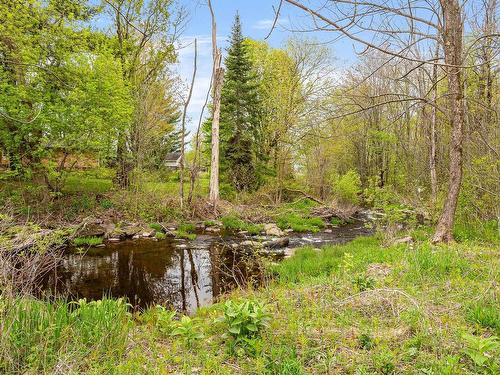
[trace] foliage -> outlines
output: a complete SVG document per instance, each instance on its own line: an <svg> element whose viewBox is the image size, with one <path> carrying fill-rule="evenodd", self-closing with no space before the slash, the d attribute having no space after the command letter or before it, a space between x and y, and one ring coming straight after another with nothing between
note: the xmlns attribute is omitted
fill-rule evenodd
<svg viewBox="0 0 500 375"><path fill-rule="evenodd" d="M196 228L194 224L188 223L181 223L178 227L178 228L174 233L177 237L186 239L190 240L194 240L196 238L196 234L192 232L194 232Z"/></svg>
<svg viewBox="0 0 500 375"><path fill-rule="evenodd" d="M174 327L171 333L172 336L180 336L184 341L188 348L191 348L195 342L200 340L204 338L203 334L200 330L199 320L196 318L191 318L188 316L184 315L180 320L174 324Z"/></svg>
<svg viewBox="0 0 500 375"><path fill-rule="evenodd" d="M373 289L375 286L375 280L372 278L365 275L357 275L353 280L352 282L356 289L360 292L367 291L365 290Z"/></svg>
<svg viewBox="0 0 500 375"><path fill-rule="evenodd" d="M493 336L485 338L463 333L462 338L466 342L466 347L463 352L472 360L477 367L491 370L492 373L496 373L498 369L498 364L495 360L500 353L500 343L497 337Z"/></svg>
<svg viewBox="0 0 500 375"><path fill-rule="evenodd" d="M342 176L338 176L334 179L333 186L333 193L336 199L343 203L358 204L360 203L360 195L362 191L360 175L354 170L350 170Z"/></svg>
<svg viewBox="0 0 500 375"><path fill-rule="evenodd" d="M241 302L231 301L227 301L223 306L224 314L219 321L223 322L226 326L229 334L234 340L236 344L245 344L247 340L257 337L262 329L266 328L271 317L264 304L257 301L250 300L240 301Z"/></svg>

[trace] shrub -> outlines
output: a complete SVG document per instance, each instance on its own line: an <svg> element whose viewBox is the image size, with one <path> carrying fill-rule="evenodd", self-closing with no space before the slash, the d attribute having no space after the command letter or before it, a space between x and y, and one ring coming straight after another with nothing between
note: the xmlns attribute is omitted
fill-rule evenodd
<svg viewBox="0 0 500 375"><path fill-rule="evenodd" d="M362 191L361 184L361 180L359 175L355 170L351 170L342 176L335 178L333 185L333 192L335 196L341 203L360 204L360 195Z"/></svg>

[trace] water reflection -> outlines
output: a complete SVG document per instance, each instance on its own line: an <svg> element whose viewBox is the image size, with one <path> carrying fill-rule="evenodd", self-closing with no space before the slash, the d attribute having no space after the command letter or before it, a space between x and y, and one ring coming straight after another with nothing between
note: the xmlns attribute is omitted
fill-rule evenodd
<svg viewBox="0 0 500 375"><path fill-rule="evenodd" d="M194 242L169 238L161 241L145 240L127 241L115 244L110 244L104 248L91 249L84 254L68 253L57 268L44 279L44 288L50 290L53 294L66 296L72 299L76 298L99 299L104 295L116 297L126 297L133 306L143 308L150 305L160 304L191 313L201 306L209 304L218 296L233 288L249 282L256 285L262 282L262 272L252 252L244 251L233 245L246 239L233 236L219 236L199 234ZM290 247L309 245L317 247L329 243L341 243L349 241L357 236L370 234L371 230L364 227L362 222L356 222L345 226L331 229L329 233L305 234L291 234Z"/></svg>
<svg viewBox="0 0 500 375"><path fill-rule="evenodd" d="M80 298L99 299L105 294L113 296L126 296L131 304L143 307L156 303L168 305L180 310L192 311L198 307L210 303L213 297L220 293L220 287L212 288L218 272L210 258L210 253L217 253L220 245L212 241L204 241L210 246L202 247L182 248L183 243L173 240L159 241L140 240L116 244L100 249L93 249L84 255L76 254L68 254L54 272L49 275L46 284L55 294L66 295L71 298ZM202 238L195 242L202 242Z"/></svg>

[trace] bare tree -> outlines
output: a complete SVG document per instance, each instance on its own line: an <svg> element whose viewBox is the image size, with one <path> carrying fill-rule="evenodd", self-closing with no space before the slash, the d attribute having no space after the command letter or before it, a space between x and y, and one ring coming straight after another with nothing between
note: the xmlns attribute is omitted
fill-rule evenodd
<svg viewBox="0 0 500 375"><path fill-rule="evenodd" d="M212 24L212 38L213 60L213 92L212 96L213 100L213 109L211 151L211 163L210 186L210 190L209 199L215 206L219 199L219 128L220 116L221 94L224 74L224 70L221 66L222 60L222 55L221 51L217 46L217 33L216 20L212 5L210 0L208 0L208 6L211 14Z"/></svg>
<svg viewBox="0 0 500 375"><path fill-rule="evenodd" d="M389 62L395 59L412 63L410 69L400 79L405 77L413 71L427 65L435 65L443 69L448 82L447 106L438 109L445 114L451 126L451 137L449 149L450 158L448 192L433 240L437 242L447 242L452 240L452 230L462 179L464 129L465 115L463 70L468 67L463 65L466 60L463 45L465 5L458 0L420 1L392 0L381 2L373 2L369 0L343 0L333 1L321 0L308 2L311 6L297 0L282 0L308 13L313 23L314 30L340 33L340 37L348 38L364 47L363 54L373 51L378 51L386 55ZM428 95L420 96L398 95L398 93L387 93L385 101L379 101L370 107L414 101L437 106ZM422 58L415 55L415 47L428 45L432 43L441 43L444 56ZM492 33L479 36L477 40L485 38L492 38L497 35ZM364 111L369 108L359 108L356 112Z"/></svg>
<svg viewBox="0 0 500 375"><path fill-rule="evenodd" d="M197 40L195 37L194 42L194 65L192 77L188 95L184 104L182 119L181 124L181 144L180 169L179 173L180 183L179 188L180 204L182 210L184 203L184 180L185 158L185 144L186 128L185 126L187 111L192 96L197 70Z"/></svg>

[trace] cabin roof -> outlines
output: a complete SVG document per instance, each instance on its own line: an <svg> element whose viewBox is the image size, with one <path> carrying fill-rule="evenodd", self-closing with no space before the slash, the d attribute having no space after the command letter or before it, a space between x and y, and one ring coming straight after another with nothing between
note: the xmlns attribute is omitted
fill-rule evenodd
<svg viewBox="0 0 500 375"><path fill-rule="evenodd" d="M170 152L172 153L167 153L165 157L165 161L170 162L175 162L181 157L181 153L179 152Z"/></svg>

